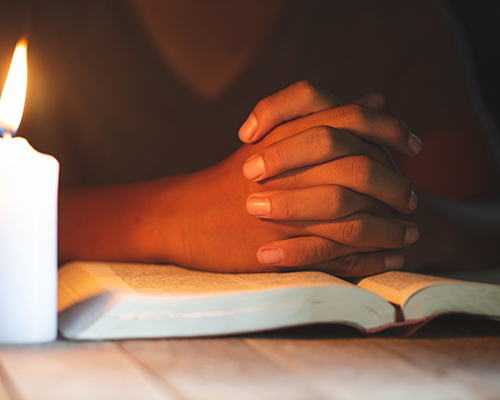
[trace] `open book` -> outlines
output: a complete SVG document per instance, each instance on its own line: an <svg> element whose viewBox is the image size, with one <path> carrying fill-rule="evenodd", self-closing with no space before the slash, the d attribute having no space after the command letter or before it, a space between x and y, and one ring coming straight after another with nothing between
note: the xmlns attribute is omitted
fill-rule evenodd
<svg viewBox="0 0 500 400"><path fill-rule="evenodd" d="M434 316L446 313L469 313L500 320L500 285L476 283L396 271L392 271L363 279L355 285L325 273L312 271L283 273L239 274L223 274L189 270L171 265L155 265L112 263L71 262L62 267L59 272L58 306L60 331L64 337L74 339L109 339L221 335L251 332L316 323L338 323L352 326L370 334L391 327L405 325L417 326Z"/></svg>

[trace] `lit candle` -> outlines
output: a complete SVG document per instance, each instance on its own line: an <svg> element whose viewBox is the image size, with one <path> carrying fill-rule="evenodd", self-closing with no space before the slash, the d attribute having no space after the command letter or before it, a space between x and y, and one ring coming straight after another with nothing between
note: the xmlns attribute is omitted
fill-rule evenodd
<svg viewBox="0 0 500 400"><path fill-rule="evenodd" d="M54 157L36 152L25 138L13 138L19 126L23 111L26 92L27 76L26 45L20 42L16 47L5 85L0 100L0 176L0 343L31 343L53 341L57 336L57 197L59 164Z"/></svg>

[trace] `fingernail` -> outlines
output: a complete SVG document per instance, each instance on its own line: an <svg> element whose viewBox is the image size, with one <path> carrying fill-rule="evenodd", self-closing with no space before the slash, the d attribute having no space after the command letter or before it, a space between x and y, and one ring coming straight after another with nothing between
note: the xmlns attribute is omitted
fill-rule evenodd
<svg viewBox="0 0 500 400"><path fill-rule="evenodd" d="M385 268L388 270L393 270L400 269L404 266L405 260L404 256L401 255L396 253L390 253L385 256Z"/></svg>
<svg viewBox="0 0 500 400"><path fill-rule="evenodd" d="M418 199L415 193L412 190L411 195L411 196L407 206L408 212L411 212L415 210L418 204Z"/></svg>
<svg viewBox="0 0 500 400"><path fill-rule="evenodd" d="M282 250L278 248L269 248L261 250L260 254L260 258L262 263L268 265L273 265L280 264L283 260L284 256Z"/></svg>
<svg viewBox="0 0 500 400"><path fill-rule="evenodd" d="M252 114L250 114L246 121L243 124L240 128L239 133L238 132L240 139L244 142L249 142L254 136L257 130L257 121L256 117Z"/></svg>
<svg viewBox="0 0 500 400"><path fill-rule="evenodd" d="M266 198L251 196L247 201L247 211L251 214L257 217L262 217L270 215L270 202L268 198Z"/></svg>
<svg viewBox="0 0 500 400"><path fill-rule="evenodd" d="M250 180L256 180L264 174L265 170L265 166L263 158L260 156L252 156L244 163L243 168L243 172L246 178Z"/></svg>
<svg viewBox="0 0 500 400"><path fill-rule="evenodd" d="M423 147L421 142L419 138L412 133L410 131L408 142L408 147L412 154L417 155L421 152Z"/></svg>
<svg viewBox="0 0 500 400"><path fill-rule="evenodd" d="M406 230L406 234L405 238L404 245L409 245L416 242L419 238L419 233L418 229L414 226L408 226Z"/></svg>

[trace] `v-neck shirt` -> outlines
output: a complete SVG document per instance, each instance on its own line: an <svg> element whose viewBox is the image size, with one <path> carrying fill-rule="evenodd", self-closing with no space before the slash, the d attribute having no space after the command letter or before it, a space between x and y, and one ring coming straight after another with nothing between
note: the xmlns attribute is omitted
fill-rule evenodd
<svg viewBox="0 0 500 400"><path fill-rule="evenodd" d="M107 184L136 181L196 171L214 164L229 156L240 144L237 134L239 128L258 101L302 79L307 79L347 100L358 97L367 92L381 92L387 96L389 105L398 103L401 94L394 90L393 82L399 80L405 85L405 76L401 66L408 54L407 46L420 40L412 29L418 17L412 18L412 6L399 6L397 1L374 2L366 1L337 2L325 0L312 2L289 1L258 53L243 72L225 92L213 101L205 101L185 86L159 54L127 2L112 0L51 0L32 6L28 21L30 28L29 65L32 73L23 123L19 133L28 137L35 148L54 155L61 161L61 182L71 184Z"/></svg>

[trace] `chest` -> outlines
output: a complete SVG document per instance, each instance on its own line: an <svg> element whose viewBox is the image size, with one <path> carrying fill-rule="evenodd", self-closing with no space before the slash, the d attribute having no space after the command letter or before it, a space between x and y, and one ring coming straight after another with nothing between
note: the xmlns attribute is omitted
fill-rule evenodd
<svg viewBox="0 0 500 400"><path fill-rule="evenodd" d="M179 1L135 0L131 4L149 37L163 59L181 80L198 96L209 101L218 97L241 76L258 53L279 16L284 5L284 0L258 1L244 1L220 0L213 2L194 0Z"/></svg>

